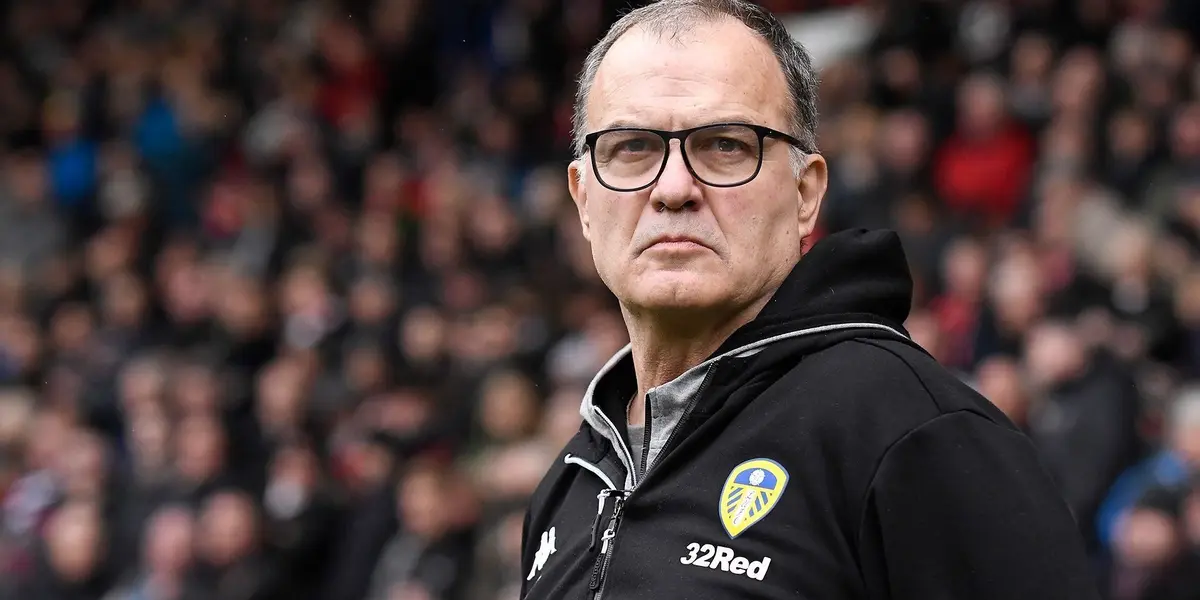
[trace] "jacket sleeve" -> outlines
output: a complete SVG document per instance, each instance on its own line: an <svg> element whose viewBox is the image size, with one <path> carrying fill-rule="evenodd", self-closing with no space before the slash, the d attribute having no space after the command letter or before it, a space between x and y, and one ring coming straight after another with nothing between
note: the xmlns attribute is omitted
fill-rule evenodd
<svg viewBox="0 0 1200 600"><path fill-rule="evenodd" d="M915 429L891 446L881 461L869 489L860 530L861 563L871 598L894 600L1094 600L1099 597L1077 527L1027 437L970 410L943 414Z"/></svg>

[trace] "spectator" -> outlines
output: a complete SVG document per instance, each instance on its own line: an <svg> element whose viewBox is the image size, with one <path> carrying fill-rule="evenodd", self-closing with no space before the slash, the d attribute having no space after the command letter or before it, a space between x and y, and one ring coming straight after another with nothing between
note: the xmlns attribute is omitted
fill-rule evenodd
<svg viewBox="0 0 1200 600"><path fill-rule="evenodd" d="M431 463L417 464L403 476L397 492L398 520L403 524L400 532L388 542L372 576L371 589L367 597L372 600L387 600L396 596L421 595L432 598L443 597L457 597L468 581L465 575L470 557L471 530L470 499L457 494L465 491L451 472L444 471L442 466Z"/></svg>
<svg viewBox="0 0 1200 600"><path fill-rule="evenodd" d="M1031 141L1023 127L1007 117L1005 92L1001 81L992 76L975 75L963 82L958 100L959 124L954 134L939 151L935 164L935 180L949 207L965 217L977 219L994 226L1008 222L1016 212L1023 191L1028 182L1033 155Z"/></svg>
<svg viewBox="0 0 1200 600"><path fill-rule="evenodd" d="M264 512L264 543L286 577L282 585L281 597L299 600L318 597L324 569L331 559L330 551L340 515L329 489L329 482L322 477L319 458L308 444L300 439L279 445L272 459L263 498Z"/></svg>
<svg viewBox="0 0 1200 600"><path fill-rule="evenodd" d="M1100 511L1098 524L1100 539L1105 545L1110 543L1112 534L1119 524L1127 508L1149 489L1185 486L1200 464L1200 389L1190 388L1181 391L1171 405L1167 425L1166 446L1156 454L1124 472L1112 487Z"/></svg>
<svg viewBox="0 0 1200 600"><path fill-rule="evenodd" d="M1120 525L1116 540L1117 561L1113 576L1113 600L1137 599L1154 600L1167 600L1193 597L1200 581L1196 574L1200 571L1200 557L1190 548L1180 520L1187 488L1151 488L1142 497Z"/></svg>
<svg viewBox="0 0 1200 600"><path fill-rule="evenodd" d="M193 514L186 508L174 506L163 506L151 517L140 553L143 562L135 568L128 581L118 586L104 600L133 600L143 598L160 598L172 600L187 600L200 596L199 584L189 578L189 570L193 561L193 546L195 534L195 524Z"/></svg>
<svg viewBox="0 0 1200 600"><path fill-rule="evenodd" d="M16 598L58 598L83 600L98 597L112 584L105 570L106 560L102 514L94 503L84 500L74 500L69 502L54 512L47 522L44 543L39 552L34 573L19 589Z"/></svg>
<svg viewBox="0 0 1200 600"><path fill-rule="evenodd" d="M1031 437L1041 450L1052 476L1056 479L1088 543L1095 544L1093 524L1105 493L1122 470L1130 465L1140 450L1135 431L1137 400L1131 378L1105 356L1091 354L1083 344L1076 329L1064 323L1049 321L1037 326L1029 335L1025 352L1027 377L1039 396L1037 413L1030 418Z"/></svg>
<svg viewBox="0 0 1200 600"><path fill-rule="evenodd" d="M208 597L253 600L267 600L281 597L282 574L268 556L262 544L262 526L259 513L248 495L240 491L222 490L214 493L205 500L198 517L199 533L196 546L197 550L194 576Z"/></svg>

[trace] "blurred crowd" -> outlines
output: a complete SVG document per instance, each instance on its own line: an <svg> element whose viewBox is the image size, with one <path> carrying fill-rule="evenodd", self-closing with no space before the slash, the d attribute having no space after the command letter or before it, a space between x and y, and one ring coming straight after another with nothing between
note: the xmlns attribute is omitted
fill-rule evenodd
<svg viewBox="0 0 1200 600"><path fill-rule="evenodd" d="M518 597L523 502L579 423L578 405L589 378L627 340L620 313L596 276L565 186L575 76L588 48L629 3L616 0L2 0L0 12L0 600L498 600ZM821 230L888 226L901 232L918 283L909 330L932 354L982 391L1031 436L1076 516L1096 565L1097 583L1111 600L1200 599L1200 256L1200 3L1193 0L776 0L763 3L785 13L859 4L879 27L867 49L825 65L819 142L832 167Z"/></svg>

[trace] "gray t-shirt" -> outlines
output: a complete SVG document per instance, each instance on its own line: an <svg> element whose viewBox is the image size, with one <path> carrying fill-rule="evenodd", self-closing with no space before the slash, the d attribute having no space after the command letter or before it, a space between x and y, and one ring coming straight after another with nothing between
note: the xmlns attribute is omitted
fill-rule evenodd
<svg viewBox="0 0 1200 600"><path fill-rule="evenodd" d="M644 425L628 425L628 431L631 452L635 470L641 471L641 464L643 452L645 429Z"/></svg>

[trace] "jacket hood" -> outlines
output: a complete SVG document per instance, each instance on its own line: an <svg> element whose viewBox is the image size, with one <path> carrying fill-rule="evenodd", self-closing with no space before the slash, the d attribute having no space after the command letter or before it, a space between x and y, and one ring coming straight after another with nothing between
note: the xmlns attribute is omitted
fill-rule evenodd
<svg viewBox="0 0 1200 600"><path fill-rule="evenodd" d="M756 318L736 331L713 355L719 355L754 342L796 329L850 321L879 323L901 331L910 311L913 291L913 281L899 236L894 231L856 229L834 233L817 242L796 265L780 287Z"/></svg>

